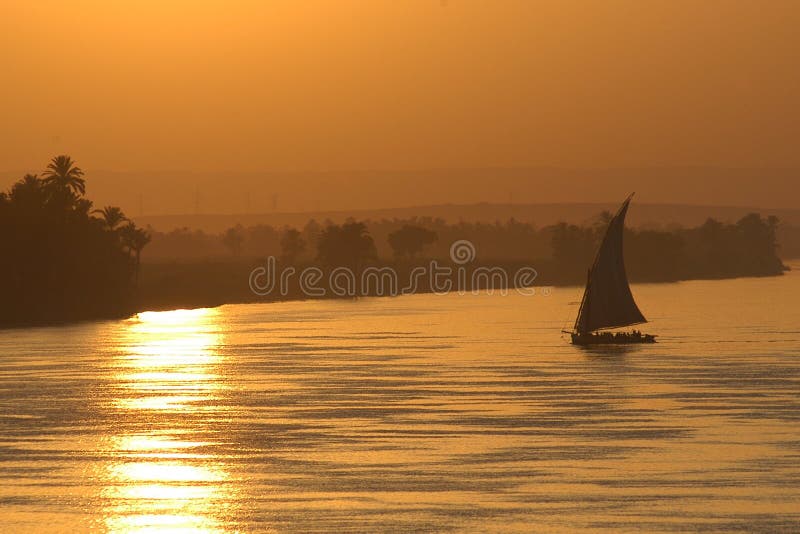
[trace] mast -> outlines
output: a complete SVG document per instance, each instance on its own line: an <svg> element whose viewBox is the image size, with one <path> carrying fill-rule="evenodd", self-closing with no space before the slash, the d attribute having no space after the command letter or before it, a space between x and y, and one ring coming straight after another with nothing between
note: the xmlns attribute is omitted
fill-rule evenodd
<svg viewBox="0 0 800 534"><path fill-rule="evenodd" d="M579 321L582 315L587 296L591 282L591 278L592 272L591 267L587 272L587 281L578 312L573 329L576 333L584 333L579 330Z"/></svg>

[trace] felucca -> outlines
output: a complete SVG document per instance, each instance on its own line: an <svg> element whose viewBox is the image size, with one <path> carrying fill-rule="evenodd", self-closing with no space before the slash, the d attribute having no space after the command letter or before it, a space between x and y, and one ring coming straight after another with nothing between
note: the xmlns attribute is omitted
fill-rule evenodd
<svg viewBox="0 0 800 534"><path fill-rule="evenodd" d="M624 202L609 224L594 261L588 273L588 279L577 317L572 331L565 332L571 334L572 343L578 345L632 343L655 343L655 335L643 334L637 330L630 332L609 332L604 330L629 326L647 322L634 300L627 278L623 258L623 243L624 221L633 193Z"/></svg>

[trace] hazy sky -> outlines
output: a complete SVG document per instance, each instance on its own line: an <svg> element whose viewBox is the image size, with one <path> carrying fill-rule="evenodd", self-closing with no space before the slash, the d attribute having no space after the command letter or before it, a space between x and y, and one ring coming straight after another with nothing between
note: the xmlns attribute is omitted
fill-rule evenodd
<svg viewBox="0 0 800 534"><path fill-rule="evenodd" d="M0 170L40 169L53 154L68 152L87 169L214 171L396 169L539 165L573 167L704 165L735 167L800 167L800 2L789 0L602 0L567 1L503 0L62 0L1 0L0 5Z"/></svg>

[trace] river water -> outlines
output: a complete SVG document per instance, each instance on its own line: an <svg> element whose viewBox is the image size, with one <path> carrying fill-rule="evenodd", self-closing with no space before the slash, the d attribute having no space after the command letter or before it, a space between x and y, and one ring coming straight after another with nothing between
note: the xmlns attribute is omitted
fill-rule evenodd
<svg viewBox="0 0 800 534"><path fill-rule="evenodd" d="M0 532L216 532L539 531L800 530L800 270L783 277L634 286L634 295L651 323L642 330L659 334L659 344L589 350L570 346L559 331L575 317L580 288L556 288L548 295L420 295L395 298L225 306L214 309L145 313L129 320L58 327L0 331Z"/></svg>

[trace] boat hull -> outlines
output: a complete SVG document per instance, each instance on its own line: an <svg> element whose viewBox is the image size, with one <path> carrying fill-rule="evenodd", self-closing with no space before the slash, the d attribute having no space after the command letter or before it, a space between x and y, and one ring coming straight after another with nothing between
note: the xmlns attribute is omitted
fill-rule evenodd
<svg viewBox="0 0 800 534"><path fill-rule="evenodd" d="M602 345L625 344L650 344L656 342L655 336L647 334L616 333L586 334L571 333L572 344L577 345Z"/></svg>

